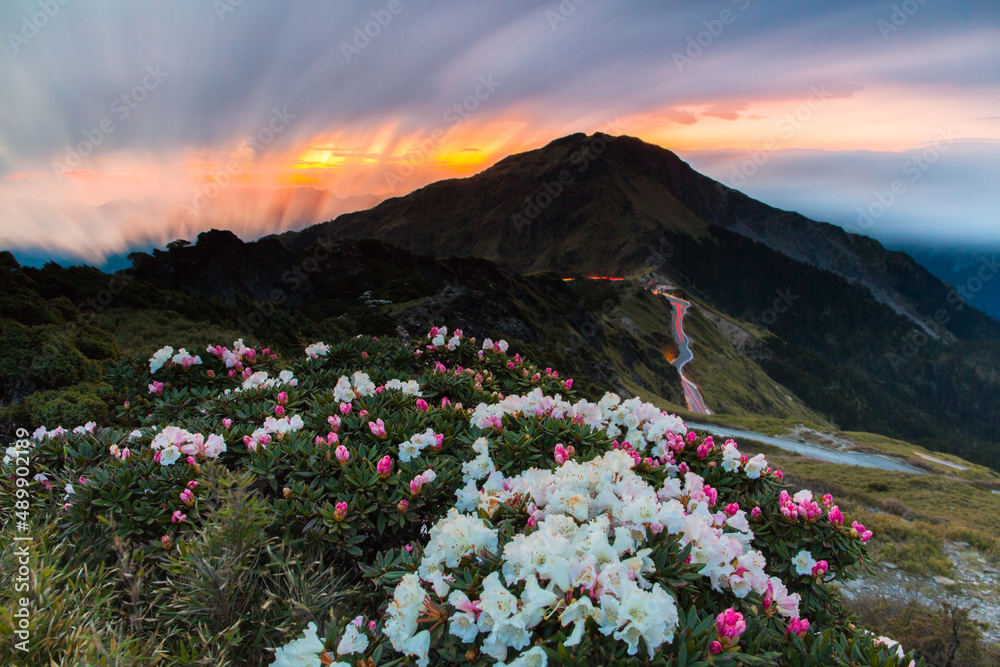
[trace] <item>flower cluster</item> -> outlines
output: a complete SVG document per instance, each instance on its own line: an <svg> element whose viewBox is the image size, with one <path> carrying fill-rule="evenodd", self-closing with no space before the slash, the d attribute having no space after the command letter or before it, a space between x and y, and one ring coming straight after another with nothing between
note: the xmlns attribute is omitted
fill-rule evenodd
<svg viewBox="0 0 1000 667"><path fill-rule="evenodd" d="M280 440L288 434L302 429L304 425L302 418L298 414L290 417L267 417L262 426L243 438L244 445L251 451L256 451L259 446L266 446L274 439Z"/></svg>
<svg viewBox="0 0 1000 667"><path fill-rule="evenodd" d="M870 530L845 518L830 496L782 492L781 472L770 468L764 455L744 455L735 442L703 437L654 404L610 394L583 400L555 370L532 366L503 341L480 343L440 326L418 340L360 338L309 346L305 359L277 362L267 348L209 346L202 372L187 352L164 348L151 359L151 373L133 363L115 379L120 420L139 420L123 429L95 426L36 431L32 457L38 493L47 493L69 534L87 534L114 510L117 530L146 556L183 554L209 518L201 498L208 481L237 472L254 481L254 492L266 507L267 536L299 535L334 568L357 569L372 583L354 591L363 609L388 608L380 623L355 619L289 637L284 624L256 633L272 646L293 640L274 654L278 665L381 664L409 655L421 664L493 663L545 665L568 651L567 661L617 662L626 654L657 664L669 663L683 644L690 658L728 663L741 652L791 663L796 651L834 652L857 636L827 582L850 577L850 568L862 559Z"/></svg>
<svg viewBox="0 0 1000 667"><path fill-rule="evenodd" d="M212 434L206 437L201 434L193 433L175 426L167 426L152 439L151 448L156 451L156 459L163 466L168 466L174 463L183 455L200 459L215 459L228 448L222 435Z"/></svg>
<svg viewBox="0 0 1000 667"><path fill-rule="evenodd" d="M641 638L651 656L665 642L672 641L678 620L676 601L660 584L649 581L656 571L647 542L660 533L675 535L716 591L730 590L735 596L780 594L779 614L798 619L798 595L789 595L779 579L767 576L765 556L749 547L753 537L743 511L711 513L717 493L693 472L686 473L684 481L670 477L656 490L633 470L637 461L622 447L583 464L569 460L554 470L531 469L509 479L493 469L474 504L485 516L494 517L501 506L523 505L535 530L517 534L503 545L501 569L486 576L474 602L465 591L450 591L449 581L464 558L499 551L498 534L485 519L459 512L473 502L468 486L459 493L459 506L434 526L416 574L408 575L398 587L388 613L387 634L396 650L414 656L425 665L431 640L426 630L418 632L417 620L425 607L449 609L450 633L468 644L484 633L481 650L498 660L506 660L509 650L521 651L534 641L533 628L555 614L561 625L573 628L564 646L579 644L589 618L596 622L601 633L627 643L629 655L637 654ZM482 437L474 444L478 458L488 459L488 442ZM725 637L731 642L743 631L731 617Z"/></svg>

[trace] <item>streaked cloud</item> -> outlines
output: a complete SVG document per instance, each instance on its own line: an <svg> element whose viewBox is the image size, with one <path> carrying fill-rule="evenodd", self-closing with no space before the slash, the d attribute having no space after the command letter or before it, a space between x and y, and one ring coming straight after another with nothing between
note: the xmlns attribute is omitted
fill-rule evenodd
<svg viewBox="0 0 1000 667"><path fill-rule="evenodd" d="M14 39L38 10L36 1L0 3L0 25L7 37L0 59L0 245L96 261L142 244L160 243L222 225L248 238L303 225L445 178L473 174L507 155L576 131L628 133L677 151L722 180L746 152L767 150L769 157L745 187L753 196L833 221L848 222L853 203L892 169L893 160L929 140L939 128L950 128L962 142L890 214L900 218L898 233L1000 237L992 217L996 206L977 169L998 164L1000 6L990 2L927 3L895 27L891 2L846 7L841 3L729 1L668 3L452 3L427 1L267 4L241 3L222 13L200 0L125 5L110 2L68 3L29 38ZM927 226L932 211L953 221L948 226ZM288 121L275 132L275 113Z"/></svg>

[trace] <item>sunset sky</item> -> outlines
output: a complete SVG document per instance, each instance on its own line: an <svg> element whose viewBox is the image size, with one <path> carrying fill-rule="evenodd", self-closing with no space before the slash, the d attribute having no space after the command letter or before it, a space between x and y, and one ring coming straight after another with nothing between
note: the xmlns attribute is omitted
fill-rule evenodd
<svg viewBox="0 0 1000 667"><path fill-rule="evenodd" d="M3 1L0 8L0 247L27 259L49 258L103 264L109 257L223 226L248 239L334 217L445 178L470 176L502 158L576 131L628 134L673 150L695 168L762 201L869 234L885 242L1000 246L1000 3L923 0L867 3L742 0L670 2L559 2L447 3L424 0L373 0L354 10L339 2L260 2L256 0L158 0L145 2ZM874 213L859 226L859 209Z"/></svg>

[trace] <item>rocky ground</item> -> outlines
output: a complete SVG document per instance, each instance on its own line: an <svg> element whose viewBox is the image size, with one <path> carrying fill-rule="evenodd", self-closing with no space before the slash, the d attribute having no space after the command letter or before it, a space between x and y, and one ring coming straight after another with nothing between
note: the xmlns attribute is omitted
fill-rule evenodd
<svg viewBox="0 0 1000 667"><path fill-rule="evenodd" d="M904 572L893 563L885 562L878 564L874 575L867 575L842 585L842 593L849 599L869 595L882 595L903 600L915 600L928 606L945 602L970 609L971 617L985 624L984 639L992 643L1000 643L1000 577L997 566L990 563L982 554L965 542L955 542L945 544L945 552L954 564L955 570L952 577L915 575Z"/></svg>

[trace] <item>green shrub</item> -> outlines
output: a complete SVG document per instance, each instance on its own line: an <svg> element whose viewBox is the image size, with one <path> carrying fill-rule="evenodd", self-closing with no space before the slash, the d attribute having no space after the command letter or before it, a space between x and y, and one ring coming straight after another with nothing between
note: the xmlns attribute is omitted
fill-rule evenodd
<svg viewBox="0 0 1000 667"><path fill-rule="evenodd" d="M926 606L912 600L900 600L882 596L859 597L848 604L849 608L857 614L860 622L877 634L890 636L907 647L915 649L926 661L927 665L935 667L986 667L1000 664L1000 647L983 642L983 632L984 625L970 618L969 609L945 604L938 606Z"/></svg>
<svg viewBox="0 0 1000 667"><path fill-rule="evenodd" d="M866 552L864 527L840 524L829 498L787 497L778 472L691 431L652 405L607 395L599 405L577 400L570 381L495 346L462 336L449 340L432 336L410 341L358 337L330 346L310 346L311 356L289 364L267 349L197 350L201 362L173 363L174 349L157 352L161 367L140 357L124 360L107 376L119 426L40 434L30 452L34 509L55 521L59 543L74 545L74 559L118 574L108 598L94 601L94 613L121 623L120 643L155 649L163 664L259 665L271 662L267 649L297 637L305 622L319 625L333 658L338 637L355 614L371 639L361 657L372 664L421 653L387 641L395 612L390 600L403 584L425 588L428 613L439 614L427 647L437 664L492 664L483 636L461 643L449 632L438 580L420 569L451 517L462 516L497 534L497 542L460 554L447 568L448 586L479 598L488 573L506 573L503 547L522 543L550 520L592 525L611 549L593 567L619 562L677 618L655 616L662 641L624 629L620 637L585 620L580 647L558 649L568 636L559 614L586 590L556 588L528 632L551 662L633 664L636 650L651 655L650 665L707 657L722 638L715 621L720 613L743 614L747 629L727 642L714 664L894 664L890 652L856 631L829 582L847 578ZM543 489L528 482L551 474L593 479L585 516L556 508ZM628 519L621 512L639 499L653 504L662 518ZM508 582L513 595L529 596L528 583ZM593 585L595 605L615 614ZM13 494L15 481L4 475L0 487ZM66 629L58 627L53 646L65 641ZM595 470L610 461L618 472Z"/></svg>
<svg viewBox="0 0 1000 667"><path fill-rule="evenodd" d="M95 384L79 384L68 387L39 392L30 396L25 402L27 410L35 423L73 427L92 421L103 421L108 415L108 408L103 395L102 387Z"/></svg>

